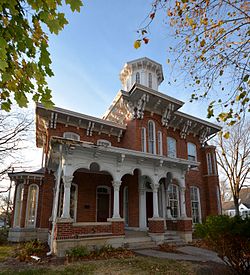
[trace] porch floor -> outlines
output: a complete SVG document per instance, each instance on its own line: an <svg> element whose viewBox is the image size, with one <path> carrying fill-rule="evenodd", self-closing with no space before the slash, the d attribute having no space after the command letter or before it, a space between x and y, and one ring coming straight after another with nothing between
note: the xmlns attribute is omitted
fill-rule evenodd
<svg viewBox="0 0 250 275"><path fill-rule="evenodd" d="M130 229L125 229L125 238L141 238L148 237L148 235L146 231L138 231Z"/></svg>

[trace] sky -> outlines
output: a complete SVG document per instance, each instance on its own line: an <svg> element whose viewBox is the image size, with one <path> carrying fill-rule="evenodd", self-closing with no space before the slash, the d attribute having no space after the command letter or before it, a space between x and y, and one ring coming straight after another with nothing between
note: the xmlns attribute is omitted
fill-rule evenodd
<svg viewBox="0 0 250 275"><path fill-rule="evenodd" d="M159 91L183 101L187 103L180 110L201 118L206 118L206 102L188 103L191 93L186 91L181 80L173 85L168 84L172 74L171 66L166 62L170 55L168 48L175 43L170 27L165 22L165 13L157 14L151 27L149 35L150 43L138 49L133 48L134 41L138 38L137 30L145 20L151 9L152 0L128 0L124 1L118 0L83 0L84 4L80 13L72 13L69 7L64 7L63 10L69 23L58 35L49 35L49 49L52 61L52 69L55 75L47 81L53 92L53 101L56 106L101 118L122 86L118 76L126 62L145 56L163 65L164 81L160 86ZM26 166L30 163L31 169L38 169L41 164L41 150L35 148L35 140L25 153Z"/></svg>

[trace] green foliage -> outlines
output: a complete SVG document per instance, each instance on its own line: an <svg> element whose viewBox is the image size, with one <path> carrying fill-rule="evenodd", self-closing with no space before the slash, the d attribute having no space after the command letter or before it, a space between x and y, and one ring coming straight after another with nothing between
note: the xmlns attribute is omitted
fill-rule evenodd
<svg viewBox="0 0 250 275"><path fill-rule="evenodd" d="M250 270L250 218L243 219L238 216L232 218L228 216L223 215L219 216L209 216L204 224L197 224L195 228L195 232L196 236L203 238L212 249L217 252L219 257L227 264L233 268L237 274L249 274Z"/></svg>
<svg viewBox="0 0 250 275"><path fill-rule="evenodd" d="M71 257L79 258L81 257L88 256L90 253L87 247L85 246L79 246L75 247L71 249L66 251L66 256Z"/></svg>
<svg viewBox="0 0 250 275"><path fill-rule="evenodd" d="M183 72L183 81L187 89L194 88L191 97L191 101L208 97L211 102L208 107L207 117L210 118L216 115L217 120L230 123L235 120L240 120L243 112L250 111L250 79L249 74L250 70L249 55L250 55L249 30L250 25L249 16L249 4L245 1L228 1L190 0L172 1L156 0L152 2L152 7L146 20L144 20L142 26L138 31L138 37L134 45L135 48L139 48L144 40L145 37L149 41L148 37L150 26L158 13L163 13L166 23L171 26L176 40L169 48L169 56L168 60L174 65L174 69L178 72L178 79L181 79L180 72Z"/></svg>
<svg viewBox="0 0 250 275"><path fill-rule="evenodd" d="M51 98L51 91L48 87L46 77L50 77L54 75L51 69L51 58L48 50L49 44L49 40L45 30L46 26L51 34L58 34L68 22L65 17L64 13L58 11L64 4L69 5L72 11L79 11L82 4L82 0L66 0L63 2L60 0L45 0L41 1L29 0L1 0L0 3L0 96L1 110L10 111L14 99L20 107L27 107L28 101L27 95L31 93L33 101L42 103L47 107L52 107L53 105Z"/></svg>
<svg viewBox="0 0 250 275"><path fill-rule="evenodd" d="M6 244L8 242L7 237L8 239L8 233L9 229L7 228L0 228L0 245Z"/></svg>
<svg viewBox="0 0 250 275"><path fill-rule="evenodd" d="M38 256L42 256L47 252L47 248L45 244L38 240L33 240L23 244L17 253L17 256L21 262L22 261L29 260L30 256L33 255Z"/></svg>

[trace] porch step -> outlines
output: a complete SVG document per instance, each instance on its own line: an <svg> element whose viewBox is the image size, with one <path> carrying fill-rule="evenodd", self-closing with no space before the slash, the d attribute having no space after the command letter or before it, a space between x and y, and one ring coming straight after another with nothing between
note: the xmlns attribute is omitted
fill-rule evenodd
<svg viewBox="0 0 250 275"><path fill-rule="evenodd" d="M142 237L134 237L126 238L125 241L124 246L132 250L143 249L148 249L157 247L157 245L153 242L149 236L146 236Z"/></svg>
<svg viewBox="0 0 250 275"><path fill-rule="evenodd" d="M184 245L185 244L184 240L181 239L176 233L177 232L171 232L167 231L166 233L165 231L164 238L164 242L170 244L174 244L178 246Z"/></svg>

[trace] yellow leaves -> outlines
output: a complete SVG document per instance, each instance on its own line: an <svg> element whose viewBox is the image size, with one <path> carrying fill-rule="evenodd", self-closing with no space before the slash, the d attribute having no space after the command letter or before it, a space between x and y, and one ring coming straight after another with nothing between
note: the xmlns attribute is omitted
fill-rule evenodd
<svg viewBox="0 0 250 275"><path fill-rule="evenodd" d="M230 134L231 133L227 132L223 134L223 136L226 140L227 139L230 137Z"/></svg>
<svg viewBox="0 0 250 275"><path fill-rule="evenodd" d="M206 43L204 39L200 42L200 47L204 47Z"/></svg>
<svg viewBox="0 0 250 275"><path fill-rule="evenodd" d="M136 40L134 43L134 48L137 49L141 47L141 40Z"/></svg>

